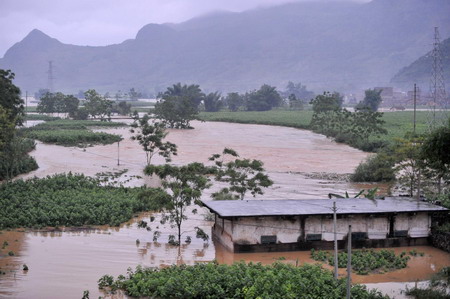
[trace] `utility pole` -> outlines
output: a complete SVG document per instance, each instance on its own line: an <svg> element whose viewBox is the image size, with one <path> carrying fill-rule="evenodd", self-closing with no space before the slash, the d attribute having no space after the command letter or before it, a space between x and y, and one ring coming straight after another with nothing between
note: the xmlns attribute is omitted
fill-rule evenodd
<svg viewBox="0 0 450 299"><path fill-rule="evenodd" d="M120 164L119 155L119 147L120 141L118 141L117 144L118 145L117 150L118 148L117 157L117 166L121 165Z"/></svg>
<svg viewBox="0 0 450 299"><path fill-rule="evenodd" d="M53 61L49 60L51 61L48 61L49 66L48 71L48 78L47 87L50 93L53 93L54 84L53 65Z"/></svg>
<svg viewBox="0 0 450 299"><path fill-rule="evenodd" d="M349 225L348 236L348 255L347 260L348 258L347 269L347 293L346 298L349 299L351 298L351 256L352 238L352 230L351 225Z"/></svg>
<svg viewBox="0 0 450 299"><path fill-rule="evenodd" d="M416 131L416 83L414 83L414 91L413 95L414 94L413 98L414 102L414 114L413 127L413 132L415 137Z"/></svg>
<svg viewBox="0 0 450 299"><path fill-rule="evenodd" d="M26 104L25 115L27 114L28 108L27 110L28 104L27 106L28 100L28 91L26 91Z"/></svg>
<svg viewBox="0 0 450 299"><path fill-rule="evenodd" d="M337 234L337 216L336 214L337 210L336 206L336 202L334 200L332 211L333 209L333 214L334 234L334 277L337 281L338 277L338 253Z"/></svg>

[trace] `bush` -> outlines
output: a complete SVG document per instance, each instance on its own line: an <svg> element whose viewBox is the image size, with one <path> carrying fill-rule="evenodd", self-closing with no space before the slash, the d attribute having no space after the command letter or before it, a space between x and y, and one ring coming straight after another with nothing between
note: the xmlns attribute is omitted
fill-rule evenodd
<svg viewBox="0 0 450 299"><path fill-rule="evenodd" d="M161 269L137 267L135 271L129 271L128 277L119 276L118 280L113 283L112 290L123 289L127 295L135 297L166 298L317 298L326 299L345 298L346 290L346 279L335 280L331 271L324 269L317 265L306 265L299 267L278 263L266 266L259 264L246 264L241 262L230 265L220 265L216 263L198 264L193 266L181 265ZM364 298L370 299L389 298L374 290L369 291L362 285L353 285L351 291L352 298ZM109 280L103 277L99 282L102 287L109 284Z"/></svg>
<svg viewBox="0 0 450 299"><path fill-rule="evenodd" d="M38 166L34 158L27 154L35 148L35 143L33 140L25 138L15 138L11 144L0 153L0 180L9 179L20 174L27 173L34 170L38 168Z"/></svg>
<svg viewBox="0 0 450 299"><path fill-rule="evenodd" d="M394 164L392 159L389 158L387 154L381 153L370 156L364 161L359 164L354 173L350 177L351 182L384 182L391 181L395 180Z"/></svg>

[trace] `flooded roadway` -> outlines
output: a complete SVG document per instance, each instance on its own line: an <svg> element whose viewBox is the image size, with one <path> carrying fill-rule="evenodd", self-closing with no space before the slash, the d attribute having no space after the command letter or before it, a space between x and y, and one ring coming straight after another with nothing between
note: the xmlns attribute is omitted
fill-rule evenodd
<svg viewBox="0 0 450 299"><path fill-rule="evenodd" d="M239 260L258 261L269 263L282 256L289 261L309 262L309 252L242 255L232 254L211 243L205 244L200 239L192 238L192 243L178 248L166 244L168 235L172 232L167 228L163 229L159 242L152 242L152 233L137 227L137 221L143 218L148 220L148 215L143 215L118 228L101 227L94 230L83 230L71 232L31 232L3 231L0 235L0 243L7 241L9 246L1 251L0 268L7 273L0 276L0 296L12 298L61 298L80 298L84 290L89 290L92 299L103 295L97 288L97 280L104 274L117 275L126 273L127 268L139 265L156 266L217 260L223 264ZM294 199L325 198L329 192L338 193L357 193L361 186L345 182L333 181L317 178L308 178L304 173L351 173L367 154L347 146L332 142L323 136L302 130L282 127L220 123L207 123L193 122L194 130L171 130L168 139L178 145L178 155L173 160L173 164L183 164L195 161L204 163L212 153L220 153L225 146L235 149L242 157L262 160L269 175L276 183L259 198L272 199ZM145 162L145 156L139 145L131 139L127 128L106 130L109 132L124 135L124 140L118 144L90 147L84 149L42 144L38 143L36 151L32 153L38 161L40 169L21 177L26 178L34 176L43 177L51 174L71 171L92 176L101 172L114 172L127 169L121 180L129 180L126 184L131 186L154 185L152 179L141 175ZM424 257L416 257L423 266L420 271L397 271L386 274L365 276L355 282L369 283L414 281L428 279L431 273L438 271L446 262L450 265L450 256L434 248L424 247L419 250L426 253ZM208 231L212 223L204 220L205 210L183 223L183 230L189 232L199 225ZM16 253L13 257L4 256L10 249ZM22 271L22 264L27 264L29 271ZM162 163L158 156L155 162Z"/></svg>

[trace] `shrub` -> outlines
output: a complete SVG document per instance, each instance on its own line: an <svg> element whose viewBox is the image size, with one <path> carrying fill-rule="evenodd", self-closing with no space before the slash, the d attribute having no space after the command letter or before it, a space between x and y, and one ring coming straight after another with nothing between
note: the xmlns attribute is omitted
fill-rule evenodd
<svg viewBox="0 0 450 299"><path fill-rule="evenodd" d="M359 164L354 173L350 176L350 180L354 182L383 182L395 180L394 164L392 160L386 154L382 153L378 153L370 156L364 161Z"/></svg>

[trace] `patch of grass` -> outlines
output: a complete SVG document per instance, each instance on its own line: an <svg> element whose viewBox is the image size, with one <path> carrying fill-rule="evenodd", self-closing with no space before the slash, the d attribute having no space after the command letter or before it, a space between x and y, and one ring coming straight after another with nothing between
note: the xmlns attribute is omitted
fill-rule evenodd
<svg viewBox="0 0 450 299"><path fill-rule="evenodd" d="M304 129L308 129L310 124L313 112L311 111L300 111L278 110L273 110L269 111L247 111L229 112L225 111L217 112L202 112L198 115L200 120L209 121L216 121L238 123L271 125L291 127Z"/></svg>
<svg viewBox="0 0 450 299"><path fill-rule="evenodd" d="M31 131L26 134L26 137L39 140L45 143L49 143L58 145L71 146L81 146L97 144L109 144L117 142L122 140L122 137L118 135L105 133L101 132L94 132L87 130L57 130L53 131L49 130L42 130L38 131Z"/></svg>
<svg viewBox="0 0 450 299"><path fill-rule="evenodd" d="M122 140L122 136L101 132L94 132L89 130L88 128L97 127L105 128L128 126L124 123L114 122L105 122L89 120L56 120L54 121L42 123L30 128L21 128L20 133L24 136L32 139L36 139L46 143L68 146L83 146L97 144L110 144Z"/></svg>
<svg viewBox="0 0 450 299"><path fill-rule="evenodd" d="M115 282L110 275L103 276L98 282L100 287L112 290L121 289L125 291L127 295L134 297L163 298L305 298L317 298L326 299L345 298L346 290L346 279L335 280L331 271L324 269L317 265L305 265L298 267L281 263L275 263L271 265L266 265L239 262L232 265L220 265L216 263L198 264L191 266L184 265L178 266L173 266L161 269L137 267L135 271L128 271L128 277L121 275ZM389 298L374 290L367 290L365 286L355 284L351 288L351 297L355 299L378 299Z"/></svg>
<svg viewBox="0 0 450 299"><path fill-rule="evenodd" d="M24 119L27 120L35 120L52 121L58 120L62 119L60 117L56 117L40 114L26 114Z"/></svg>
<svg viewBox="0 0 450 299"><path fill-rule="evenodd" d="M398 256L391 250L387 250L383 249L378 251L371 249L364 249L360 250L352 250L352 268L358 275L365 275L376 272L378 273L391 271L393 270L405 268L410 257L404 252ZM334 266L334 257L333 252L317 250L311 249L311 256L314 260L328 263L330 265ZM343 268L347 267L347 252L338 252L338 267Z"/></svg>
<svg viewBox="0 0 450 299"><path fill-rule="evenodd" d="M0 184L0 229L15 228L34 228L64 226L102 225L107 224L116 226L131 219L135 213L150 210L152 199L162 192L160 189L146 189L150 197L138 197L139 193L143 191L143 188L133 188L102 186L98 180L82 175L75 175L70 174L60 174L43 178L35 178L28 180L18 180Z"/></svg>

